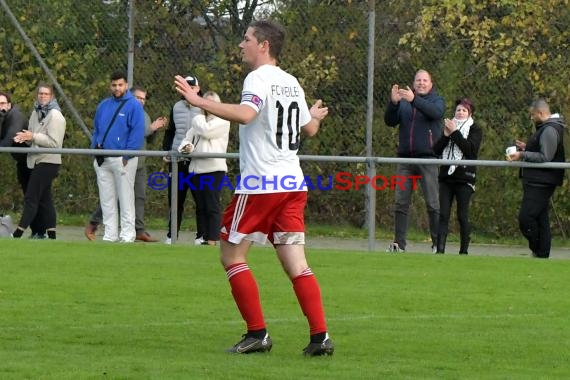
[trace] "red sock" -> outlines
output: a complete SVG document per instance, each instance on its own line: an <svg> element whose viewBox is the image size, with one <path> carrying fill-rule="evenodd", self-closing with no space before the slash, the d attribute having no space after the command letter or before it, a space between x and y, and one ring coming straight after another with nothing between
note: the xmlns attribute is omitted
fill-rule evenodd
<svg viewBox="0 0 570 380"><path fill-rule="evenodd" d="M293 283L293 287L302 310L308 321L310 329L310 335L327 332L327 328L324 313L319 285L315 277L310 268L307 268L302 274L292 280Z"/></svg>
<svg viewBox="0 0 570 380"><path fill-rule="evenodd" d="M233 297L240 312L247 325L248 331L262 330L266 327L261 306L258 288L254 276L246 263L237 263L229 266L225 268L226 272L231 288Z"/></svg>

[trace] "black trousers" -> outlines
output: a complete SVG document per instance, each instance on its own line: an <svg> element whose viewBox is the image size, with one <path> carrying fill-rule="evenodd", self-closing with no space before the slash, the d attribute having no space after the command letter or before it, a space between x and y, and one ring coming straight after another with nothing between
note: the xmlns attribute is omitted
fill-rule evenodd
<svg viewBox="0 0 570 380"><path fill-rule="evenodd" d="M439 188L440 211L438 233L438 241L443 240L443 244L438 244L438 251L444 252L445 246L445 242L447 235L453 200L455 197L457 205L457 215L460 228L460 253L468 253L468 249L470 241L470 235L469 210L471 197L474 191L473 188L466 183L440 182Z"/></svg>
<svg viewBox="0 0 570 380"><path fill-rule="evenodd" d="M226 172L221 171L207 173L195 174L190 180L194 188L190 190L195 203L197 230L197 238L201 237L207 241L218 241L219 239L221 220L221 191L220 184Z"/></svg>
<svg viewBox="0 0 570 380"><path fill-rule="evenodd" d="M32 169L27 168L27 161L25 158L22 160L18 160L16 166L18 183L20 184L24 197L25 197L27 188L32 171ZM42 220L42 214L37 214L33 221L30 224L32 235L44 235L46 232L46 228Z"/></svg>
<svg viewBox="0 0 570 380"><path fill-rule="evenodd" d="M551 244L551 234L549 216L549 202L555 190L555 186L550 185L546 186L538 186L530 184L523 184L523 197L518 217L520 230L528 241L530 249L535 257L544 258L548 258L550 254Z"/></svg>
<svg viewBox="0 0 570 380"><path fill-rule="evenodd" d="M52 197L52 186L53 180L57 177L60 165L49 163L39 163L32 170L27 185L24 200L24 208L22 216L18 225L26 230L39 214L43 225L46 229L56 228L56 212Z"/></svg>
<svg viewBox="0 0 570 380"><path fill-rule="evenodd" d="M178 237L181 225L183 215L184 211L184 206L188 191L188 186L185 184L178 181L177 200L177 223L176 236ZM167 237L171 238L172 236L171 210L172 208L171 200L172 188L172 178L169 183L168 190L168 202L169 206L168 223L168 228ZM179 161L177 163L179 179L180 179L180 175L184 176L188 176L188 168L190 161ZM172 173L172 162L169 162L169 172Z"/></svg>

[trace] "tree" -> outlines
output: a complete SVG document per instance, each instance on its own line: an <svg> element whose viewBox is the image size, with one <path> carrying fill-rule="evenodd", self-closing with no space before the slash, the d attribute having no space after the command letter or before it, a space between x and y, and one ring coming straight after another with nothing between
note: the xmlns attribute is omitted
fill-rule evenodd
<svg viewBox="0 0 570 380"><path fill-rule="evenodd" d="M452 48L471 55L477 65L485 66L491 78L507 79L520 70L524 71L534 93L548 98L560 107L567 107L570 102L570 88L559 76L560 71L569 67L567 53L570 46L570 31L567 26L570 22L570 9L568 0L547 0L539 2L532 2L508 0L499 0L492 2L483 2L475 0L444 0L430 6L423 6L416 22L416 30L402 36L400 43L404 45L409 44L417 52L422 52L426 42L442 39L451 43Z"/></svg>

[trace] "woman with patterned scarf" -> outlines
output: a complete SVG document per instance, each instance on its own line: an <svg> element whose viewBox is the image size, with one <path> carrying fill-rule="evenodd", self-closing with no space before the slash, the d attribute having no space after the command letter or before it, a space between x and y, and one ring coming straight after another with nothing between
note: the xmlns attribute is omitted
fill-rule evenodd
<svg viewBox="0 0 570 380"><path fill-rule="evenodd" d="M470 239L469 209L471 196L475 190L476 166L454 165L441 165L439 173L439 184L440 214L436 249L436 253L443 254L445 250L449 221L453 199L457 199L457 215L460 228L460 245L459 254L467 255ZM472 116L474 109L473 103L467 98L461 98L456 101L455 115L453 120L445 119L445 124L442 136L435 144L433 148L434 152L443 159L452 160L473 160L477 159L482 139L482 131L474 122Z"/></svg>
<svg viewBox="0 0 570 380"><path fill-rule="evenodd" d="M47 229L48 238L56 239L56 212L52 197L52 182L57 177L61 161L61 154L47 153L27 153L27 165L31 172L24 200L24 209L18 226L11 236L19 238L38 214L42 225ZM28 129L17 133L13 140L18 143L25 143L34 148L62 148L66 125L66 121L54 96L53 86L45 84L40 84L37 89L37 95L34 110L30 116Z"/></svg>

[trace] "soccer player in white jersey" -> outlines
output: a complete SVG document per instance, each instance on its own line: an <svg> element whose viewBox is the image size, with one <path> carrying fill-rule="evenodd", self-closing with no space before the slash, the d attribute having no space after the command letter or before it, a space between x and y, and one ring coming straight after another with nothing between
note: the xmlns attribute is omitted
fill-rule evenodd
<svg viewBox="0 0 570 380"><path fill-rule="evenodd" d="M256 281L247 263L247 255L252 242L265 243L268 238L273 245L284 270L292 281L294 291L310 327L310 342L303 352L307 356L333 355L334 346L328 335L319 285L306 260L304 248L305 241L304 210L307 199L307 189L289 185L294 181L298 184L304 179L297 154L301 131L310 136L315 135L328 112L319 99L309 110L304 93L297 79L277 66L277 61L284 42L285 33L281 26L271 21L254 21L248 28L240 45L242 59L252 70L245 79L240 104L217 103L198 96L199 87L189 85L182 76L175 76L176 89L189 103L224 119L239 123L240 146L239 150L241 179L230 204L224 212L221 229L221 260L231 287L233 297L247 326L247 332L240 341L227 351L235 353L268 352L272 346L272 341L267 332Z"/></svg>

